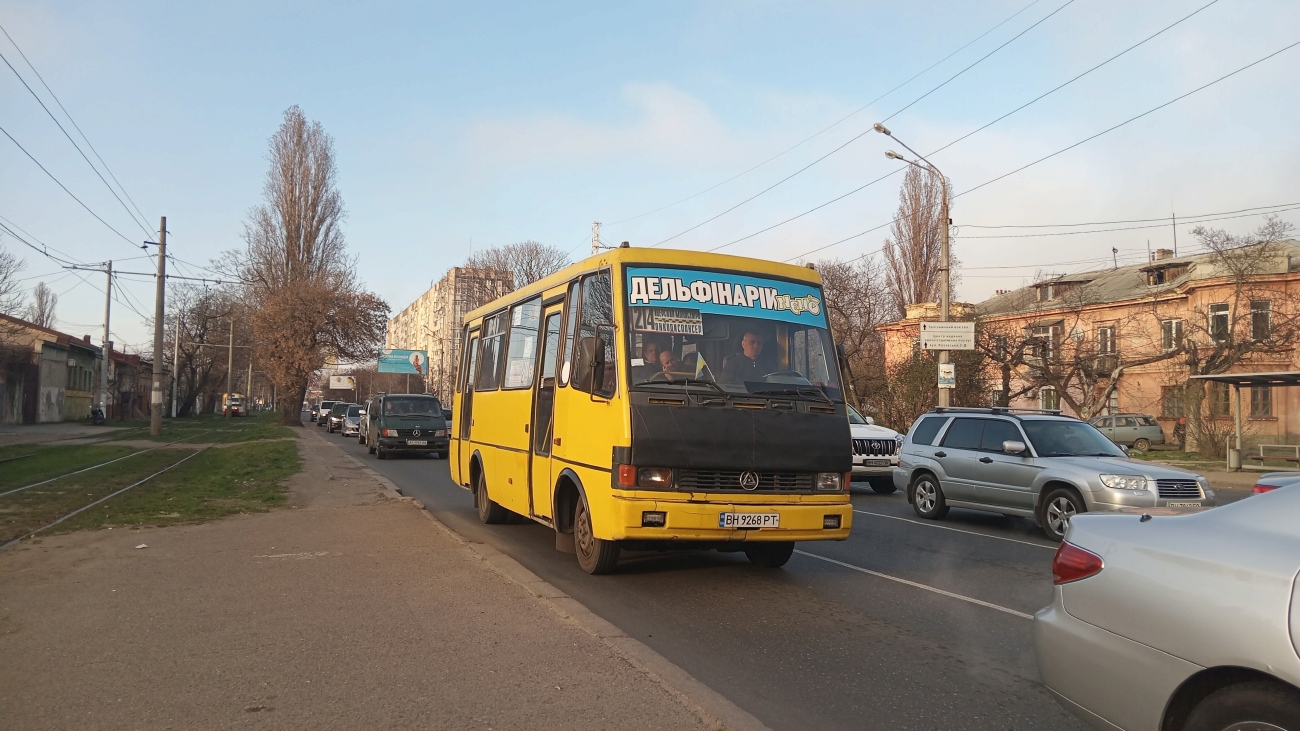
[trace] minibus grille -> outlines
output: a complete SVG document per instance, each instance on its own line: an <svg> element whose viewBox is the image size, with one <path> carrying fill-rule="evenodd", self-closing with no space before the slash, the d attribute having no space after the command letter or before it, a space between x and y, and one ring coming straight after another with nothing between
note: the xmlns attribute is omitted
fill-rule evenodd
<svg viewBox="0 0 1300 731"><path fill-rule="evenodd" d="M690 491L742 491L746 492L775 491L813 491L813 474L807 473L758 472L759 480L757 487L747 491L742 487L741 479L744 472L737 470L678 470L678 489Z"/></svg>

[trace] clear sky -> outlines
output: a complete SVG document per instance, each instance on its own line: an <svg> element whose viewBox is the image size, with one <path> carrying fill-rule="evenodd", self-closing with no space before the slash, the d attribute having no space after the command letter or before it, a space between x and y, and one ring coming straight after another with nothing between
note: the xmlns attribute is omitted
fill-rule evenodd
<svg viewBox="0 0 1300 731"><path fill-rule="evenodd" d="M605 241L651 245L712 218L842 145L839 151L761 196L663 245L703 250L736 240L827 202L900 167L883 153L897 144L868 130L879 119L915 150L927 154L1081 73L1203 6L1210 0L975 0L959 2L576 2L508 3L35 2L0 0L0 22L56 93L153 227L166 214L173 254L198 266L237 246L247 210L260 201L267 143L287 107L296 103L335 138L350 243L363 278L398 311L474 248L531 239L585 253L593 221L603 221ZM1042 231L974 226L1051 224L1183 216L1300 202L1299 46L1135 122L954 201L955 251L965 265L960 295L971 302L1032 280L1037 271L1062 272L1106 265L1114 246L1129 263L1173 242L1172 227L1026 238L966 238ZM932 157L960 193L1111 127L1300 40L1300 5L1291 0L1220 0L1174 28L1046 98ZM148 271L143 252L91 216L8 140L0 135L0 216L80 262L114 259L119 270ZM0 125L65 185L132 243L147 238L10 70L0 65ZM723 251L748 256L788 260L889 221L897 205L897 175ZM99 340L103 309L102 274L80 280L7 236L4 245L28 260L27 287L46 280L60 295L60 327ZM885 227L807 256L853 258L878 250L888 231ZM144 345L152 338L126 302L114 306L117 342ZM154 284L140 277L122 277L128 303L151 314ZM61 116L13 45L0 35L0 51ZM848 119L754 171L717 186L850 115ZM1246 232L1261 221L1247 216L1208 224ZM1011 43L908 108L912 102L1010 39ZM891 93L894 88L1001 23L999 27ZM1190 244L1189 226L1179 226L1180 251Z"/></svg>

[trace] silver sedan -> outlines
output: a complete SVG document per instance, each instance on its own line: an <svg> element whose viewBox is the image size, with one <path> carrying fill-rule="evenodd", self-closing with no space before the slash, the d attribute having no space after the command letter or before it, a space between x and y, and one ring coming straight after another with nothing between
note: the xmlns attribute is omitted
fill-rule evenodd
<svg viewBox="0 0 1300 731"><path fill-rule="evenodd" d="M1155 508L1124 514L1077 515L1052 565L1056 579L1053 603L1035 615L1035 641L1042 680L1060 703L1097 729L1136 731L1300 731L1300 490L1280 489L1212 510L1186 515Z"/></svg>

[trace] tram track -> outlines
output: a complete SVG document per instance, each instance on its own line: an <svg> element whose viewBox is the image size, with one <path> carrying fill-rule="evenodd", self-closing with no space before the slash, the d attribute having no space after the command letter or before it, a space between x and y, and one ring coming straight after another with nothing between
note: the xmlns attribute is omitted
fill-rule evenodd
<svg viewBox="0 0 1300 731"><path fill-rule="evenodd" d="M202 435L223 431L219 429L214 429L187 436L168 443L142 450L94 465L76 470L20 487L0 492L0 498L57 481L64 478L87 472L118 462L174 445Z"/></svg>
<svg viewBox="0 0 1300 731"><path fill-rule="evenodd" d="M210 443L190 453L173 463L141 479L65 514L47 524L18 536L0 545L0 551L7 549L42 532L54 527L75 516L145 483L159 476L172 470L224 441ZM126 456L128 457L154 451L163 447L183 441L183 439ZM94 468L88 468L60 476L64 477L86 471ZM102 463L100 466L125 459L124 457ZM204 433L224 430L212 430ZM58 479L52 477L51 481ZM187 438L193 438L197 434Z"/></svg>

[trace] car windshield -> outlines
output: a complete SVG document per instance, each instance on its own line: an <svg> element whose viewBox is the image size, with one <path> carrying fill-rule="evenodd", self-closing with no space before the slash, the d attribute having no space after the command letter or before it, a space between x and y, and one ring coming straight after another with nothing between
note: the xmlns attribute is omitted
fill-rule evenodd
<svg viewBox="0 0 1300 731"><path fill-rule="evenodd" d="M1037 455L1041 457L1086 456L1099 456L1122 457L1127 456L1113 442L1091 425L1080 421L1065 421L1025 419L1021 423Z"/></svg>
<svg viewBox="0 0 1300 731"><path fill-rule="evenodd" d="M442 416L442 408L438 399L429 397L404 397L402 398L386 398L383 403L383 415L388 416L420 416L425 417Z"/></svg>
<svg viewBox="0 0 1300 731"><path fill-rule="evenodd" d="M330 413L334 415L343 415L346 411L349 405L345 403L337 403L330 408Z"/></svg>
<svg viewBox="0 0 1300 731"><path fill-rule="evenodd" d="M847 410L850 424L867 425L868 423L864 417L854 408L848 405Z"/></svg>
<svg viewBox="0 0 1300 731"><path fill-rule="evenodd" d="M826 322L821 290L815 286L739 273L692 269L628 267L626 287L629 329L627 364L632 388L676 389L698 387L728 395L754 395L827 401L843 399L834 347Z"/></svg>
<svg viewBox="0 0 1300 731"><path fill-rule="evenodd" d="M347 417L359 417L360 413L360 406L355 406L355 405L348 408L347 413Z"/></svg>

